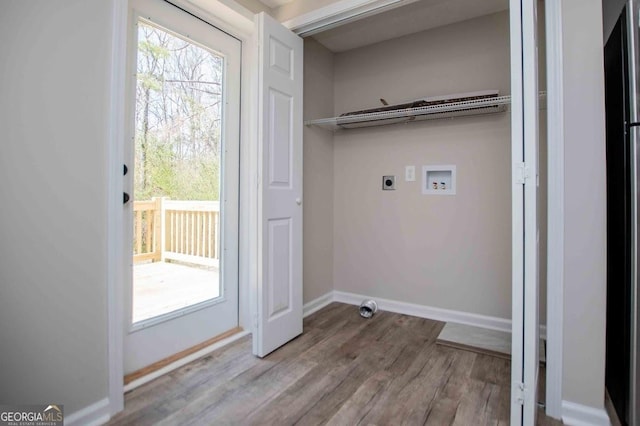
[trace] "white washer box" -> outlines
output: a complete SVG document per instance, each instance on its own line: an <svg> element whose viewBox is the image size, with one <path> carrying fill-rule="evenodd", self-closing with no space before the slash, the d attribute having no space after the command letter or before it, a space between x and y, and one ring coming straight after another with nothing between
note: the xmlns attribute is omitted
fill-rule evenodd
<svg viewBox="0 0 640 426"><path fill-rule="evenodd" d="M456 165L426 165L422 167L422 193L426 195L456 195Z"/></svg>

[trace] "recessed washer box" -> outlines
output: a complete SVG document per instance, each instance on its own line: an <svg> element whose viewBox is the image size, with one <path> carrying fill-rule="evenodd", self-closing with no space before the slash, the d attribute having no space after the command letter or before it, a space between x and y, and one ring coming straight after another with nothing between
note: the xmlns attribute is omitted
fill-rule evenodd
<svg viewBox="0 0 640 426"><path fill-rule="evenodd" d="M426 165L422 167L422 193L426 195L456 195L456 165Z"/></svg>

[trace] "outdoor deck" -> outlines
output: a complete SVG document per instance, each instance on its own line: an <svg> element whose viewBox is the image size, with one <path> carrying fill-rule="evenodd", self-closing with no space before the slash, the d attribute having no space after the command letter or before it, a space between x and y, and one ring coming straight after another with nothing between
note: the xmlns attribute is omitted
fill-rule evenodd
<svg viewBox="0 0 640 426"><path fill-rule="evenodd" d="M134 264L134 296L133 323L141 321L214 298L219 296L219 273L217 267L195 266L188 266L183 264L166 262L156 262L152 263Z"/></svg>
<svg viewBox="0 0 640 426"><path fill-rule="evenodd" d="M219 248L220 206L218 201L189 201L171 200L167 198L154 198L148 201L134 201L134 222L133 261L134 265L133 318L134 323L196 304L219 296Z"/></svg>

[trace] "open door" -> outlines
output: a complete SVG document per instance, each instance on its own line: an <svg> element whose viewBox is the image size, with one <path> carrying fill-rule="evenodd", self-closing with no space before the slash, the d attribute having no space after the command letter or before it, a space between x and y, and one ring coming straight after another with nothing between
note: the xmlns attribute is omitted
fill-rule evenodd
<svg viewBox="0 0 640 426"><path fill-rule="evenodd" d="M539 329L538 306L539 295L538 260L538 225L537 208L538 186L538 137L539 133L538 108L537 6L536 0L510 0L512 128L512 162L513 166L512 191L512 271L513 275L512 294L512 342L511 425L532 425L536 424L539 360Z"/></svg>
<svg viewBox="0 0 640 426"><path fill-rule="evenodd" d="M302 333L302 184L303 42L301 38L264 13L256 16L256 32L259 44L258 88L258 265L256 315L253 344L253 353L261 358Z"/></svg>

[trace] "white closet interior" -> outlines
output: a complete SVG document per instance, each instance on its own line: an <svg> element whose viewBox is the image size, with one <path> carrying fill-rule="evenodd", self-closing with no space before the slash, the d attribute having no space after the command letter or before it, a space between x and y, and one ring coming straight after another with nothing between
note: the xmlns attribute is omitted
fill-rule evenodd
<svg viewBox="0 0 640 426"><path fill-rule="evenodd" d="M305 37L304 114L304 302L309 302L333 290L339 300L356 300L361 296L392 301L427 312L452 311L482 326L510 330L511 304L511 206L509 10L506 0L480 2L465 0L448 2L424 0ZM540 249L541 319L544 324L546 249L546 147L544 114L540 114L541 123L540 188ZM443 164L456 166L458 184L454 195L441 198L423 190L422 169ZM351 115L342 114L382 107L382 99L392 105L441 96L490 90L498 92L493 98ZM382 176L395 176L395 190L382 190ZM544 90L544 46L540 50L540 90ZM541 27L544 22L543 4L539 2Z"/></svg>

